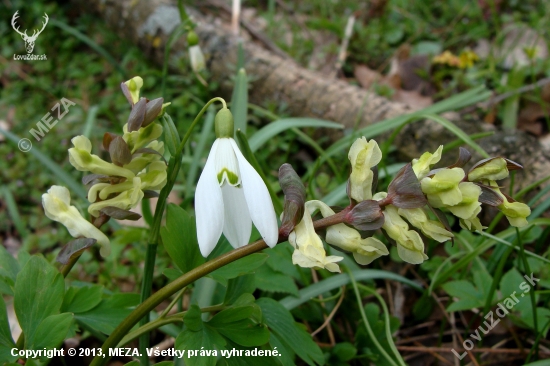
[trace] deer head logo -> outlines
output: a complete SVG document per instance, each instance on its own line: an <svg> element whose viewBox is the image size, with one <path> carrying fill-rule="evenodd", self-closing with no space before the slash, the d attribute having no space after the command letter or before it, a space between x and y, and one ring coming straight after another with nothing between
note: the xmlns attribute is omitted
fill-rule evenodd
<svg viewBox="0 0 550 366"><path fill-rule="evenodd" d="M33 29L33 33L30 37L26 34L27 30L23 32L19 31L19 26L16 27L16 20L19 16L17 10L11 19L11 24L13 28L17 33L21 35L25 43L25 47L28 53L32 53L35 43L38 36L44 29L47 24L49 19L46 12L44 16L45 21L42 27L39 31Z"/></svg>

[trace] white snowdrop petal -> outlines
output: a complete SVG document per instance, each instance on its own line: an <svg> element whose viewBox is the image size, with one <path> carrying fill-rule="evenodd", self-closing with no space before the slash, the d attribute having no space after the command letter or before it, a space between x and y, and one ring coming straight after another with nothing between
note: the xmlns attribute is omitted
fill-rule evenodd
<svg viewBox="0 0 550 366"><path fill-rule="evenodd" d="M198 243L200 248L201 253L205 258L210 254L215 247L222 233L224 222L224 208L222 192L216 176L215 162L215 158L219 140L215 140L202 173L197 184L195 195L195 207L197 234Z"/></svg>
<svg viewBox="0 0 550 366"><path fill-rule="evenodd" d="M234 187L228 184L225 184L221 187L224 205L224 220L223 233L231 245L235 248L243 246L249 243L252 226L252 223L244 194L243 189L239 187Z"/></svg>
<svg viewBox="0 0 550 366"><path fill-rule="evenodd" d="M241 178L241 182L251 219L268 246L273 247L276 245L278 238L278 227L275 212L271 198L265 184L260 176L245 158L240 151L236 143L233 139L229 139L233 148L238 161Z"/></svg>
<svg viewBox="0 0 550 366"><path fill-rule="evenodd" d="M229 138L219 138L215 141L218 145L215 156L215 168L218 181L222 186L224 182L233 186L237 185L242 181L239 172L239 165L232 146Z"/></svg>

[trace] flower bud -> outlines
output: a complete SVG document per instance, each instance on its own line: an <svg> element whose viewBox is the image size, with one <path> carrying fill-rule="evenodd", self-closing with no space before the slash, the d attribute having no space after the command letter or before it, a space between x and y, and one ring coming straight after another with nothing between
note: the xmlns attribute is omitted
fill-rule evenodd
<svg viewBox="0 0 550 366"><path fill-rule="evenodd" d="M141 127L145 127L149 125L151 123L161 114L161 112L165 106L163 104L163 98L161 97L162 98L157 98L152 100L148 102L146 106L146 110L143 122L141 126Z"/></svg>
<svg viewBox="0 0 550 366"><path fill-rule="evenodd" d="M216 114L215 119L215 134L217 138L228 138L226 137L232 138L234 134L234 121L233 116L231 112L228 108L224 107Z"/></svg>
<svg viewBox="0 0 550 366"><path fill-rule="evenodd" d="M143 123L145 117L147 100L144 98L140 98L138 102L133 105L126 126L127 124L128 131L130 132L139 130Z"/></svg>
<svg viewBox="0 0 550 366"><path fill-rule="evenodd" d="M494 181L503 179L509 176L509 172L507 168L507 163L505 159L497 157L483 160L479 162L469 171L468 176L468 181L479 181L490 180Z"/></svg>
<svg viewBox="0 0 550 366"><path fill-rule="evenodd" d="M140 90L143 85L143 78L137 76L121 84L122 91L130 103L130 104L134 104L138 102Z"/></svg>

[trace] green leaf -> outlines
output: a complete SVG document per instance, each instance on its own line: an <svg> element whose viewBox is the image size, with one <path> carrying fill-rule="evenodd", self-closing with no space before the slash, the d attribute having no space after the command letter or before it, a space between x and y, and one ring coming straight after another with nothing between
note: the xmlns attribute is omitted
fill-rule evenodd
<svg viewBox="0 0 550 366"><path fill-rule="evenodd" d="M351 343L347 342L342 342L344 343L339 343L334 346L332 350L332 354L337 357L340 361L344 362L349 361L354 357L355 357L357 353L357 349Z"/></svg>
<svg viewBox="0 0 550 366"><path fill-rule="evenodd" d="M231 263L220 268L216 270L209 274L209 278L210 277L225 286L227 286L227 281L230 279L235 278L242 275L252 273L259 267L267 260L268 256L267 254L259 253L254 253Z"/></svg>
<svg viewBox="0 0 550 366"><path fill-rule="evenodd" d="M240 130L246 134L247 122L248 94L248 85L247 76L244 68L240 68L238 72L235 79L235 84L232 95L231 102L231 109L234 119L234 131Z"/></svg>
<svg viewBox="0 0 550 366"><path fill-rule="evenodd" d="M14 296L13 295L14 286L16 277L20 269L19 265L15 258L6 250L4 246L0 246L0 293Z"/></svg>
<svg viewBox="0 0 550 366"><path fill-rule="evenodd" d="M216 314L207 324L216 330L221 334L232 341L242 346L251 347L260 346L267 343L269 339L269 332L267 328L264 324L259 323L261 316L261 312L258 306L254 304L249 304L251 305L232 307L224 310Z"/></svg>
<svg viewBox="0 0 550 366"><path fill-rule="evenodd" d="M235 278L228 281L226 294L224 300L224 304L231 304L236 303L244 296L252 293L256 289L255 280L255 275L252 274L248 275L243 275Z"/></svg>
<svg viewBox="0 0 550 366"><path fill-rule="evenodd" d="M81 313L91 310L102 301L103 286L97 285L92 285L79 288L71 287L67 290L61 310L62 312Z"/></svg>
<svg viewBox="0 0 550 366"><path fill-rule="evenodd" d="M485 302L484 294L470 282L465 280L458 280L456 281L452 281L445 283L442 287L450 296L457 297L459 300L454 302L446 309L450 312L454 311L467 310L484 306Z"/></svg>
<svg viewBox="0 0 550 366"><path fill-rule="evenodd" d="M16 360L18 358L11 355L11 349L16 347L12 337L9 323L7 315L7 311L4 299L0 296L0 363L3 363L5 361L11 362Z"/></svg>
<svg viewBox="0 0 550 366"><path fill-rule="evenodd" d="M226 342L224 338L217 332L202 322L200 309L197 305L193 304L185 315L184 320L186 329L180 333L176 339L175 346L177 350L185 350L184 359L187 366L214 366L216 363L216 356L211 355L202 357L198 355L194 357L189 357L187 350L201 350L201 348L211 351L215 349L220 350L225 346Z"/></svg>
<svg viewBox="0 0 550 366"><path fill-rule="evenodd" d="M256 274L255 279L256 287L264 291L269 292L288 293L297 296L298 294L298 289L293 279L287 275L274 270L269 266L261 266L256 270Z"/></svg>
<svg viewBox="0 0 550 366"><path fill-rule="evenodd" d="M36 330L33 344L28 348L37 350L46 348L49 349L57 348L64 340L68 332L73 320L73 314L69 313L61 313L63 314L52 315L43 320Z"/></svg>
<svg viewBox="0 0 550 366"><path fill-rule="evenodd" d="M199 249L196 232L195 218L180 207L174 204L168 204L167 210L166 226L162 227L160 231L163 245L175 265L184 273L189 271L204 263L205 259L202 256Z"/></svg>
<svg viewBox="0 0 550 366"><path fill-rule="evenodd" d="M132 361L128 363L123 366L140 366L140 362L138 361Z"/></svg>
<svg viewBox="0 0 550 366"><path fill-rule="evenodd" d="M313 340L310 335L295 322L290 312L285 307L275 300L268 298L261 298L256 302L260 307L266 323L270 329L286 347L291 349L305 362L310 365L314 365L314 362L318 364L324 364L324 355L318 346Z"/></svg>
<svg viewBox="0 0 550 366"><path fill-rule="evenodd" d="M35 343L34 338L38 327L46 318L52 315L58 314L62 303L65 290L63 276L51 265L42 257L33 255L17 276L14 289L14 306L18 321L25 335L25 345L27 346Z"/></svg>
<svg viewBox="0 0 550 366"><path fill-rule="evenodd" d="M324 120L311 118L286 118L288 119L283 119L272 122L256 132L249 140L249 144L253 153L267 142L280 133L288 129L293 128L309 127L326 128L343 129L343 125L341 124Z"/></svg>
<svg viewBox="0 0 550 366"><path fill-rule="evenodd" d="M115 294L106 299L102 300L100 304L92 309L86 312L75 314L75 319L96 330L109 335L119 324L120 322L130 314L133 309L139 302L140 294L126 293L118 293L120 294Z"/></svg>

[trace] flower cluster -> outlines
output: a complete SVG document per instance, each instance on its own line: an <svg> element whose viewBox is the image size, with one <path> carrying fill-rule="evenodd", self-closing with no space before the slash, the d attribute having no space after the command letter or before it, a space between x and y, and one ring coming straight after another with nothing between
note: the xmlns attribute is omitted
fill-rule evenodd
<svg viewBox="0 0 550 366"><path fill-rule="evenodd" d="M284 214L282 227L294 227L287 239L294 248L293 263L306 267L324 268L333 272L340 272L337 262L344 258L336 256L327 256L320 237L315 230L326 228L325 242L341 251L352 254L357 263L365 265L383 255L389 254L387 247L372 235L380 228L387 238L396 245L399 257L408 263L419 264L428 258L424 251L424 242L420 233L441 243L454 238L442 209L459 218L461 227L468 230L483 230L479 217L482 202L494 206L501 210L513 226L527 226L526 218L530 213L529 207L514 200L501 192L496 181L508 177L509 171L522 168L518 164L500 157L486 159L478 162L467 174L462 168L471 157L467 150L461 148L458 161L451 166L432 170L433 165L440 161L443 147L439 147L434 153L427 152L401 169L388 187L388 192L373 193L377 185L377 164L381 161L382 153L376 142L363 137L356 140L350 148L349 155L351 170L348 186L350 205L337 213L321 201L305 201L303 212L295 208L293 217ZM281 183L285 197L285 210L290 196L295 207L305 197L305 191L295 190L290 194L290 185ZM289 168L282 166L280 172L285 172L285 182L291 181ZM318 210L324 219L312 222L311 215ZM299 178L294 178L294 187L300 186Z"/></svg>
<svg viewBox="0 0 550 366"><path fill-rule="evenodd" d="M119 136L106 132L103 139L103 148L109 152L111 162L107 162L97 155L92 154L92 144L86 136L76 136L71 140L73 147L69 149L69 161L78 170L92 173L83 178L83 182L88 188L88 199L90 203L88 211L92 218L92 223L85 220L74 206L70 206L69 192L65 187L53 186L43 197L43 206L48 217L65 225L73 237L81 236L96 239L102 246L102 255L108 255L109 239L97 228L111 217L118 219L139 219L139 215L128 210L137 206L143 198L156 196L167 180L166 165L163 157L164 149L163 142L157 140L161 135L164 128L156 121L165 106L162 98L151 100L139 96L143 81L139 76L121 84L122 90L132 108L127 122L123 127L123 135Z"/></svg>

